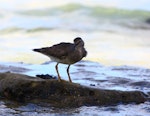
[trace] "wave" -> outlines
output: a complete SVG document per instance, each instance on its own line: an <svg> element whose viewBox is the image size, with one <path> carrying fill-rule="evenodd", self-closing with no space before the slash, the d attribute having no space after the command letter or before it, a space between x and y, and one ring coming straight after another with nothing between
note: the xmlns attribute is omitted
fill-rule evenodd
<svg viewBox="0 0 150 116"><path fill-rule="evenodd" d="M149 17L150 12L149 11L139 10L126 10L122 9L112 8L97 6L87 6L79 4L68 4L66 5L65 5L53 8L38 9L34 10L23 11L17 12L24 15L26 15L41 16L45 16L58 15L60 13L70 13L75 11L79 11L83 10L88 12L88 15L96 16L100 17L99 16L103 17L104 16L112 17L116 18L117 17L122 18L120 17L125 18L125 17L128 18L133 18L131 17L136 18L134 17L139 18L149 18L150 16Z"/></svg>
<svg viewBox="0 0 150 116"><path fill-rule="evenodd" d="M4 34L16 32L23 30L22 28L14 27L7 27L9 28L2 29L0 30L0 34Z"/></svg>
<svg viewBox="0 0 150 116"><path fill-rule="evenodd" d="M87 8L82 5L78 4L68 4L63 6L52 8L38 9L33 10L21 11L17 12L17 13L25 15L27 15L31 16L29 15L34 16L46 16L57 15L64 12L66 13L70 13L71 12L80 10L85 8Z"/></svg>
<svg viewBox="0 0 150 116"><path fill-rule="evenodd" d="M106 23L116 24L127 28L136 29L150 29L150 25L147 23L146 23L150 16L149 17L150 12L149 11L135 10L126 10L114 8L109 8L98 6L86 6L79 4L69 4L65 5L53 8L49 8L33 10L23 11L19 12L20 14L28 16L60 16L58 17L64 16L64 21L66 17L71 20L73 19L75 21L74 19L78 20L80 17L84 17L86 19L92 19L96 21L92 23L94 24L96 22L101 24Z"/></svg>
<svg viewBox="0 0 150 116"><path fill-rule="evenodd" d="M46 31L50 31L54 29L55 28L52 28L40 27L29 29L22 28L14 27L11 27L7 28L0 30L0 34L6 34L16 32L23 31L29 33L39 32Z"/></svg>
<svg viewBox="0 0 150 116"><path fill-rule="evenodd" d="M52 30L53 29L59 29L77 31L91 32L99 30L107 31L111 32L115 32L122 29L123 31L127 29L134 30L138 29L145 30L150 30L150 23L148 23L150 18L149 13L150 15L150 11L134 10L128 10L113 8L109 8L98 6L87 6L79 4L68 4L61 6L52 8L38 9L31 10L17 11L13 12L13 14L7 13L3 13L4 17L0 19L4 21L5 21L5 17L6 18L8 22L4 26L3 22L0 29L0 33L7 33L19 31L31 32L48 31Z"/></svg>

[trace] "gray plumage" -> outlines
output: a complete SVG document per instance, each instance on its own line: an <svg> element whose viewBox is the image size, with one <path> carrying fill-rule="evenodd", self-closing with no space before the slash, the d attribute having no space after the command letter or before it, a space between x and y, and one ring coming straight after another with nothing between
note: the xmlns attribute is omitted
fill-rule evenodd
<svg viewBox="0 0 150 116"><path fill-rule="evenodd" d="M75 63L79 61L88 54L87 53L87 52L84 47L84 41L79 37L78 37L74 39L74 43L67 43L63 42L52 46L50 47L46 47L38 49L33 49L33 51L41 53L49 57L50 57L51 60L57 62L56 69L59 79L59 81L61 81L60 76L58 70L58 64L60 63L67 64L69 65L67 69L67 71L69 78L70 83L71 81L71 79L69 73L69 69L70 65Z"/></svg>

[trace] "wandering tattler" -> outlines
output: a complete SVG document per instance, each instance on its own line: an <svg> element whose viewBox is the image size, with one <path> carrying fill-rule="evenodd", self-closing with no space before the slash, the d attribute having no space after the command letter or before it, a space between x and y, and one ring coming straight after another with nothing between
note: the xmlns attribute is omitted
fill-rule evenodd
<svg viewBox="0 0 150 116"><path fill-rule="evenodd" d="M69 79L70 82L72 82L69 72L70 65L75 63L79 61L88 54L87 53L87 52L84 47L84 41L79 37L78 37L74 39L74 43L67 43L63 42L52 46L50 47L46 47L37 49L33 49L33 51L41 53L49 57L50 57L51 60L57 62L56 66L55 66L58 77L58 80L61 81L61 79L58 69L58 65L59 63L68 64L67 72Z"/></svg>

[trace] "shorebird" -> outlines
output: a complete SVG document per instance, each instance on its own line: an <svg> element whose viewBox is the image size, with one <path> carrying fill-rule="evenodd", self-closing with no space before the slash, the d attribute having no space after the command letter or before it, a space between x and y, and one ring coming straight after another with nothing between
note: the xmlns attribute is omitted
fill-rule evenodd
<svg viewBox="0 0 150 116"><path fill-rule="evenodd" d="M84 57L86 57L87 53L87 52L84 47L84 41L79 37L78 37L74 39L74 43L67 43L63 42L52 46L50 47L46 47L37 49L33 49L33 51L41 53L47 56L53 61L57 62L56 66L55 66L58 77L58 81L61 81L61 79L58 69L58 64L60 63L64 64L68 64L67 71L68 76L69 80L69 82L72 82L69 72L70 65L75 63L79 61Z"/></svg>

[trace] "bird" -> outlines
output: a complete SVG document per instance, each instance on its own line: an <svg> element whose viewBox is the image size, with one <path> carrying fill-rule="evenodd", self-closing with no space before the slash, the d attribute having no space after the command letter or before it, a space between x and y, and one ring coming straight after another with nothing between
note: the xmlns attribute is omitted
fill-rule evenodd
<svg viewBox="0 0 150 116"><path fill-rule="evenodd" d="M72 83L72 81L69 73L69 69L71 65L81 60L82 58L87 56L87 52L85 48L84 47L84 42L81 37L77 37L75 38L73 43L66 42L62 42L58 44L56 44L50 47L46 47L35 49L33 49L33 51L38 52L49 57L52 61L57 62L56 66L55 67L57 74L59 83L60 81L61 83L61 77L59 73L58 68L59 63L66 64L68 65L67 69L68 79L69 77L69 82Z"/></svg>

